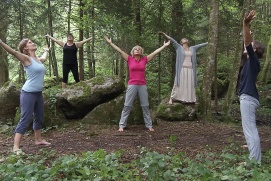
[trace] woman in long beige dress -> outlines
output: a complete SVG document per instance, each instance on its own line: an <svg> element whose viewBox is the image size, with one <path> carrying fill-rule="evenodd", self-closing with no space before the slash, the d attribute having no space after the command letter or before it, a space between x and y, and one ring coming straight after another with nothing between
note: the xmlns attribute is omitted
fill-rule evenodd
<svg viewBox="0 0 271 181"><path fill-rule="evenodd" d="M175 40L171 37L162 32L163 35L171 41L176 51L176 71L174 84L170 98L169 103L171 105L173 101L177 101L185 103L197 103L196 92L197 81L196 72L197 63L196 58L196 50L201 47L205 46L209 43L208 42L192 46L189 47L189 43L188 39L184 38L181 40L180 44Z"/></svg>

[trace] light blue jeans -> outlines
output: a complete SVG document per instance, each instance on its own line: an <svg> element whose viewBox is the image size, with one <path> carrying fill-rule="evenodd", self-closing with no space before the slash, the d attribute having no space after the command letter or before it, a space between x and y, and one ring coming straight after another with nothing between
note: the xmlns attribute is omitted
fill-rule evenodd
<svg viewBox="0 0 271 181"><path fill-rule="evenodd" d="M249 158L252 159L254 158L256 161L261 162L261 151L260 138L258 132L258 130L256 124L256 111L259 106L259 101L255 98L246 94L242 94L240 97L240 107L242 120L242 124L243 130L248 147L250 154Z"/></svg>
<svg viewBox="0 0 271 181"><path fill-rule="evenodd" d="M125 128L127 124L128 117L133 106L134 101L137 95L139 95L140 102L142 109L145 125L148 128L152 128L152 122L150 114L148 98L147 86L145 85L128 85L126 92L124 107L122 111L121 118L119 124L119 128Z"/></svg>

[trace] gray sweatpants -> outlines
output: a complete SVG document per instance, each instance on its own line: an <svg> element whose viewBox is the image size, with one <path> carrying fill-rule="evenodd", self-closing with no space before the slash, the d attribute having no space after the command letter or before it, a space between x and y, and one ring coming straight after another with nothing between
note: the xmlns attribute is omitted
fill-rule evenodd
<svg viewBox="0 0 271 181"><path fill-rule="evenodd" d="M26 92L22 90L20 96L20 104L21 114L21 118L14 132L17 133L24 134L26 131L31 122L31 119L34 115L33 130L39 130L42 128L42 124L44 119L44 102L42 92Z"/></svg>
<svg viewBox="0 0 271 181"><path fill-rule="evenodd" d="M259 101L255 98L251 96L244 94L243 93L240 97L240 107L242 120L242 124L243 130L248 147L250 154L249 158L252 159L253 157L256 161L260 162L261 160L261 151L260 138L258 132L258 130L256 124L256 110L259 106Z"/></svg>
<svg viewBox="0 0 271 181"><path fill-rule="evenodd" d="M121 114L121 118L119 123L119 127L122 128L126 127L129 114L132 109L134 101L138 93L140 101L140 103L143 113L145 125L148 128L152 128L152 122L150 114L148 98L147 86L145 85L128 85L128 87L126 91L126 95L125 100L124 107Z"/></svg>

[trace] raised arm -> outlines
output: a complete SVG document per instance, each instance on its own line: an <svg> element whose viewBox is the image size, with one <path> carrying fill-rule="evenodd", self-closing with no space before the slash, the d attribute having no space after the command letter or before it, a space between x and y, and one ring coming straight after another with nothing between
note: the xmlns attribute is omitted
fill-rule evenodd
<svg viewBox="0 0 271 181"><path fill-rule="evenodd" d="M152 53L147 56L147 60L149 61L153 59L155 56L156 55L161 52L164 48L170 44L170 41L166 42L164 42L163 46L157 49Z"/></svg>
<svg viewBox="0 0 271 181"><path fill-rule="evenodd" d="M0 46L4 49L9 53L19 60L24 66L29 65L30 59L29 61L29 56L28 56L17 51L16 51L3 42L2 41L0 38Z"/></svg>
<svg viewBox="0 0 271 181"><path fill-rule="evenodd" d="M110 39L106 36L104 37L105 39L109 44L110 45L117 51L119 52L123 59L126 59L124 60L128 61L128 54L121 50L119 47L112 43L111 37Z"/></svg>
<svg viewBox="0 0 271 181"><path fill-rule="evenodd" d="M160 33L168 39L170 39L170 37L166 34L163 32L158 32Z"/></svg>
<svg viewBox="0 0 271 181"><path fill-rule="evenodd" d="M159 32L172 42L172 44L176 50L181 47L182 47L177 41L168 35L163 32Z"/></svg>
<svg viewBox="0 0 271 181"><path fill-rule="evenodd" d="M46 48L43 48L44 52L40 58L38 59L43 63L44 63L47 57L49 52L49 48L48 47L44 47Z"/></svg>
<svg viewBox="0 0 271 181"><path fill-rule="evenodd" d="M198 44L193 46L197 51L197 49L202 47L208 45L208 42L206 42L204 43Z"/></svg>
<svg viewBox="0 0 271 181"><path fill-rule="evenodd" d="M76 47L81 47L82 45L88 41L89 41L93 38L89 38L82 41L76 42L75 43Z"/></svg>
<svg viewBox="0 0 271 181"><path fill-rule="evenodd" d="M243 32L244 44L246 48L249 44L251 44L252 40L251 34L250 31L249 23L255 18L255 10L252 10L248 15L244 17L243 24Z"/></svg>
<svg viewBox="0 0 271 181"><path fill-rule="evenodd" d="M48 34L46 35L45 36L49 38L53 41L55 42L62 47L64 47L65 43L62 41L61 40L57 40L57 39L53 37Z"/></svg>

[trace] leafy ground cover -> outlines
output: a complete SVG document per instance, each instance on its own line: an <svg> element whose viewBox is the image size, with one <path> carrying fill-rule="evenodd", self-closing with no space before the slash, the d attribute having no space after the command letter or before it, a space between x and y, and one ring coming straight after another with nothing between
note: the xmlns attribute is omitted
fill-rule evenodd
<svg viewBox="0 0 271 181"><path fill-rule="evenodd" d="M49 146L34 146L32 131L25 135L21 144L25 155L20 156L16 156L11 153L13 141L12 133L6 134L0 134L0 169L1 170L0 178L24 178L42 180L66 179L71 180L75 179L82 180L89 178L93 180L177 180L213 180L248 180L258 178L270 178L271 153L270 149L271 141L271 128L267 126L260 126L259 129L261 140L263 155L262 166L250 164L247 159L249 151L241 146L245 144L241 125L220 123L217 122L209 123L203 121L193 122L173 122L159 121L155 128L155 132L149 132L143 125L129 126L125 132L121 133L117 131L117 126L102 126L83 124L79 122L75 122L59 127L52 128L44 131L44 138L53 144ZM240 166L239 163L247 161L248 166Z"/></svg>

